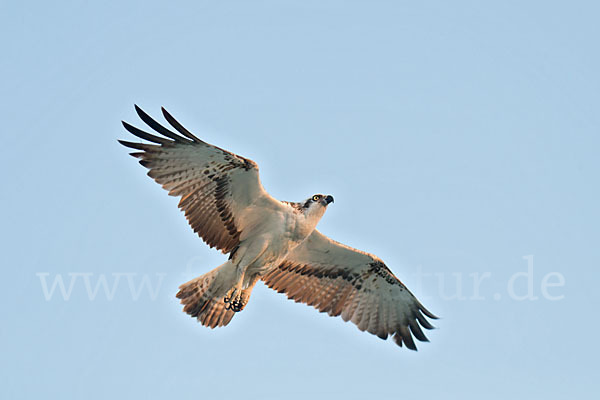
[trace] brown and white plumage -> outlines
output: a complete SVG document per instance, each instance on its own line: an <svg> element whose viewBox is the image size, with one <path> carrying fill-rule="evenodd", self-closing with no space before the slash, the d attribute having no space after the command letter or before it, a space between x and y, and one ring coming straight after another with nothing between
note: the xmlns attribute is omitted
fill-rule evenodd
<svg viewBox="0 0 600 400"><path fill-rule="evenodd" d="M434 328L422 315L436 319L393 274L381 260L375 256L352 248L332 240L315 229L306 240L287 255L284 262L267 275L262 278L269 287L287 295L290 299L310 305L322 312L326 312L331 316L341 316L344 321L352 321L361 330L365 330L383 339L393 334L394 341L401 346L403 342L409 349L416 349L412 334L420 341L428 341L419 324L428 329Z"/></svg>
<svg viewBox="0 0 600 400"><path fill-rule="evenodd" d="M204 142L187 130L163 108L163 115L173 129L166 128L136 106L139 117L160 136L146 132L123 121L124 127L134 135L153 144L119 141L123 145L136 150L132 155L140 159L140 163L149 169L148 174L172 195L180 197L179 206L193 229L208 245L230 255L223 265L182 285L177 296L184 305L184 310L204 325L212 328L227 325L238 311L244 308L257 281L261 279L270 287L298 302L303 302L331 315L352 321L361 330L365 330L384 339L391 335L398 345L416 349L413 336L422 341L428 341L420 327L433 328L425 317L435 318L392 273L378 257L335 242L314 229L329 204L333 202L333 196L315 195L299 203L278 201L269 195L260 184L257 164L250 160Z"/></svg>
<svg viewBox="0 0 600 400"><path fill-rule="evenodd" d="M147 144L123 141L118 141L123 145L141 151L130 154L141 159L139 163L149 169L148 175L172 195L180 197L179 207L184 213L193 230L211 247L215 247L225 253L231 252L239 243L243 228L243 217L250 205L257 204L259 198L273 206L279 206L278 202L265 192L259 180L258 167L254 162L202 141L187 130L163 108L162 111L165 118L180 134L171 131L157 122L137 106L134 107L142 120L159 133L163 134L166 138L156 136L123 122L124 127L132 134L157 144Z"/></svg>

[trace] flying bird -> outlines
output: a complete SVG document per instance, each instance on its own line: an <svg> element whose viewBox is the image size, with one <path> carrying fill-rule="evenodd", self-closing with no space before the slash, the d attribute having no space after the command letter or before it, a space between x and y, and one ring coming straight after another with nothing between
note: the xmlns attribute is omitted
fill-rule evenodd
<svg viewBox="0 0 600 400"><path fill-rule="evenodd" d="M177 295L184 307L184 311L204 325L213 328L227 325L236 313L242 311L248 302L255 285L260 279L268 286L291 299L314 307L318 310L354 323L362 331L367 331L383 339L391 336L397 345L416 350L414 337L420 341L429 341L421 328L434 328L425 317L436 319L377 256L338 243L319 232L315 227L334 200L330 194L315 194L299 202L280 201L269 195L261 185L258 166L254 161L204 142L185 128L162 107L163 116L172 128L165 127L135 105L136 114L155 132L149 133L122 121L126 131L153 144L118 140L122 145L135 150L131 155L138 158L150 176L173 196L179 197L179 207L184 213L192 229L210 246L230 256L226 262L209 272L181 285Z"/></svg>

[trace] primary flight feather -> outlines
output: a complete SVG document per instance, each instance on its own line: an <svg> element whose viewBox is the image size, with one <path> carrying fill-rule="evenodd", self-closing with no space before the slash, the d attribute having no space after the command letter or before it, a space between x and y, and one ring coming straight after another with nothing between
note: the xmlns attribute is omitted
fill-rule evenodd
<svg viewBox="0 0 600 400"><path fill-rule="evenodd" d="M332 316L338 316L383 339L391 336L398 345L417 350L413 337L421 341L428 341L421 328L433 329L425 316L436 319L414 296L377 256L343 245L316 231L316 225L334 200L331 195L316 194L301 202L278 201L265 191L260 182L257 163L202 141L186 129L163 108L163 115L174 131L160 124L135 105L136 113L156 134L148 133L123 121L124 127L132 134L153 144L119 140L122 145L137 150L130 155L138 157L150 176L173 196L180 197L179 205L193 230L211 247L215 247L230 257L224 264L180 286L178 294L185 312L211 328L227 325L236 313L244 309L258 280L262 280L271 288L298 302L306 303Z"/></svg>

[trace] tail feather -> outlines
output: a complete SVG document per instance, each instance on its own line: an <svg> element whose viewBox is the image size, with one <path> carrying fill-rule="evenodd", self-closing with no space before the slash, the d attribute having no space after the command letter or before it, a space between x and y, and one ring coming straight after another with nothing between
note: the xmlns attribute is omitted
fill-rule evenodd
<svg viewBox="0 0 600 400"><path fill-rule="evenodd" d="M236 312L225 308L223 297L226 291L236 283L231 279L234 277L232 264L228 262L217 268L188 282L181 285L176 297L179 298L184 306L184 311L191 316L197 318L202 325L212 328L228 325Z"/></svg>
<svg viewBox="0 0 600 400"><path fill-rule="evenodd" d="M211 327L211 328L223 326L227 325L231 320L236 313L230 309L225 309L226 305L221 297L218 299L213 299L209 300L205 306L205 312L199 316L199 320L202 324L202 325Z"/></svg>

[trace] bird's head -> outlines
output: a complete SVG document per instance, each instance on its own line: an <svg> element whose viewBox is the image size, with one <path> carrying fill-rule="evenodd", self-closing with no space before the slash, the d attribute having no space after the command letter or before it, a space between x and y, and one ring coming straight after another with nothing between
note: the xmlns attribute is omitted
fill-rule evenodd
<svg viewBox="0 0 600 400"><path fill-rule="evenodd" d="M334 198L330 195L316 194L305 200L302 207L305 215L310 216L317 216L320 218L324 213L326 209L329 204L334 202Z"/></svg>

